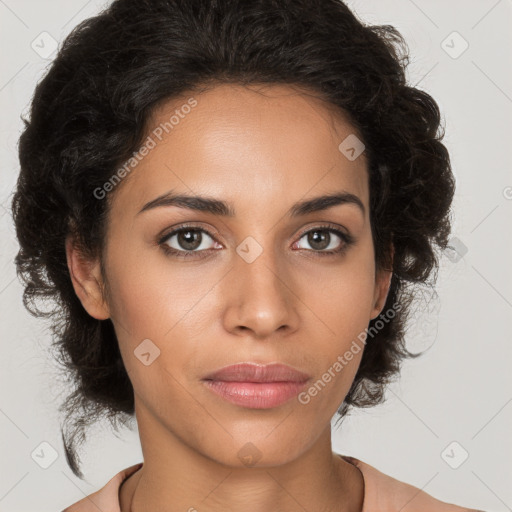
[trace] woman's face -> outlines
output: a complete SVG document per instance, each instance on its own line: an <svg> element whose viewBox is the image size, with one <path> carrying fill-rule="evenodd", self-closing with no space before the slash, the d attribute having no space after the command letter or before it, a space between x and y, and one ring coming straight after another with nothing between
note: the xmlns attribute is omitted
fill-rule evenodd
<svg viewBox="0 0 512 512"><path fill-rule="evenodd" d="M145 154L114 191L104 258L110 297L104 304L104 317L112 318L123 359L135 391L136 412L141 434L163 432L224 465L241 466L241 454L254 451L265 466L287 462L314 445L330 426L330 421L347 394L360 363L364 347L361 334L382 309L389 286L389 273L376 275L369 212L368 170L365 155L354 142L354 129L340 117L331 113L325 104L286 86L268 86L263 90L225 84L208 91L166 103L155 112L150 123ZM302 393L277 406L261 408L232 403L211 391L202 379L216 369L240 362L285 363L311 376ZM166 194L205 197L226 204L232 215L226 215L222 208L196 209L166 201L152 202ZM351 194L356 200L332 202L330 207L293 212L294 205L328 194ZM335 233L332 228L352 238L352 243ZM189 232L170 233L186 225Z"/></svg>

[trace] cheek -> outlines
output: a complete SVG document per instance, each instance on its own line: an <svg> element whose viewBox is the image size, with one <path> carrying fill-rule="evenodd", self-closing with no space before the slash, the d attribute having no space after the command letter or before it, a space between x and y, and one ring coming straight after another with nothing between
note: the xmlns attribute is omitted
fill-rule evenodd
<svg viewBox="0 0 512 512"><path fill-rule="evenodd" d="M111 285L114 303L112 316L123 362L136 393L142 398L142 402L158 416L167 418L175 410L180 410L184 417L187 413L187 403L191 400L187 393L183 393L183 383L182 369L192 348L180 339L181 319L187 314L187 303L182 305L178 295L159 278L154 268L139 265L131 267L131 263L126 262L115 271ZM130 270L137 267L136 273Z"/></svg>
<svg viewBox="0 0 512 512"><path fill-rule="evenodd" d="M110 305L112 317L125 327L125 331L129 332L132 344L147 338L161 339L186 312L190 307L190 286L188 295L181 293L184 285L175 275L177 271L170 265L165 266L165 259L159 254L157 248L152 248L149 252L147 247L134 244L128 246L126 239L112 240L109 250L108 271L110 288L112 293L112 301Z"/></svg>
<svg viewBox="0 0 512 512"><path fill-rule="evenodd" d="M337 262L330 265L318 265L309 267L307 275L303 275L301 286L305 303L311 308L314 313L320 328L327 328L326 332L335 335L337 339L347 339L368 325L374 300L375 288L375 270L373 258L373 247L368 237L363 238ZM325 323L323 327L320 319Z"/></svg>
<svg viewBox="0 0 512 512"><path fill-rule="evenodd" d="M311 338L315 343L315 350L322 362L322 369L324 373L320 379L324 382L328 381L331 390L336 389L335 395L339 398L343 399L351 384L356 373L365 348L366 330L369 324L374 300L375 280L372 244L367 242L359 245L357 249L347 254L340 264L331 266L330 268L319 266L313 275L309 275L303 282L305 301L312 311L308 328ZM315 287L310 283L316 283Z"/></svg>
<svg viewBox="0 0 512 512"><path fill-rule="evenodd" d="M107 270L112 298L110 305L111 317L116 329L120 349L125 366L134 381L134 389L140 384L149 395L156 388L173 390L178 384L171 378L174 374L179 380L184 367L190 366L194 360L200 345L197 330L204 327L197 319L197 311L205 307L206 300L198 301L202 296L206 296L215 283L213 279L202 279L198 272L183 272L182 267L169 263L162 255L149 254L147 249L133 248L129 251L123 249L123 243L113 243L110 251Z"/></svg>

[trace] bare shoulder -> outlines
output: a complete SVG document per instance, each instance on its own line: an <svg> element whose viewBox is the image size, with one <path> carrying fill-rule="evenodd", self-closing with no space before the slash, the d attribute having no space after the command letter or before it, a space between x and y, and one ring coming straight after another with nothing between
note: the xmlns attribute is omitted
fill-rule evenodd
<svg viewBox="0 0 512 512"><path fill-rule="evenodd" d="M365 498L363 512L371 512L377 510L381 512L463 512L486 512L473 508L469 508L467 504L463 505L446 502L439 499L419 488L395 478L382 472L373 466L353 457L349 457L347 460L357 466L363 474L365 481Z"/></svg>
<svg viewBox="0 0 512 512"><path fill-rule="evenodd" d="M110 512L120 512L119 492L122 484L127 479L142 466L142 463L138 463L122 470L116 474L100 489L62 510L62 512L96 512L99 510L107 510Z"/></svg>

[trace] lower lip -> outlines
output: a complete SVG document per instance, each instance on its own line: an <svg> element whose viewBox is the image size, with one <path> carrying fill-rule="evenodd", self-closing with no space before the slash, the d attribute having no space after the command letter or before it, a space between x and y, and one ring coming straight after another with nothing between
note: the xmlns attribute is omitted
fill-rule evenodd
<svg viewBox="0 0 512 512"><path fill-rule="evenodd" d="M268 382L264 383L246 382L232 382L212 380L204 380L206 386L213 392L230 402L243 407L257 409L265 409L277 407L285 403L293 397L299 394L306 386L306 382Z"/></svg>

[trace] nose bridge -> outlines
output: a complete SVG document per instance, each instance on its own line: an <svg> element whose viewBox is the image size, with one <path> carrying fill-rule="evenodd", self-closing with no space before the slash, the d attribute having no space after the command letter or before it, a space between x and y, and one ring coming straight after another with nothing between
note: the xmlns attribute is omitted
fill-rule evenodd
<svg viewBox="0 0 512 512"><path fill-rule="evenodd" d="M257 284L258 282L263 285L273 284L278 287L277 283L286 277L280 275L286 272L286 267L284 263L286 255L281 252L282 248L275 245L279 243L274 237L275 230L271 229L262 228L252 232L236 246L236 252L239 260L236 265L236 270Z"/></svg>
<svg viewBox="0 0 512 512"><path fill-rule="evenodd" d="M236 248L237 257L235 265L235 271L237 276L237 280L244 282L245 286L251 288L253 292L259 291L281 294L282 280L284 276L279 276L284 272L282 262L282 256L274 249L273 242L272 232L258 235L258 239L250 235L245 238Z"/></svg>

